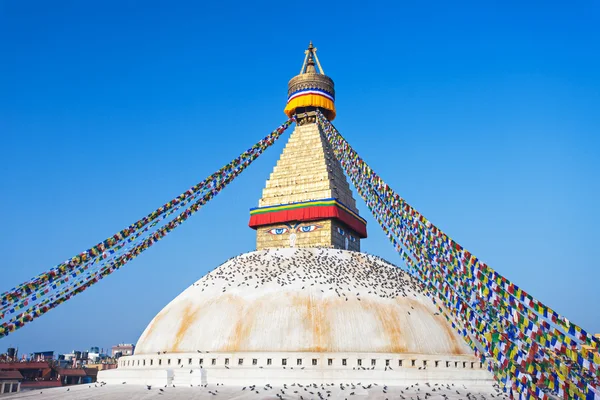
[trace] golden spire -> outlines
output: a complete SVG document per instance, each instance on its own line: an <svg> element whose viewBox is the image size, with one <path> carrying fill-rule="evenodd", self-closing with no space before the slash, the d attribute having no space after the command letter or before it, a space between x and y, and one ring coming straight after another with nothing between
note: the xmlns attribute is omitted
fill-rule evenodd
<svg viewBox="0 0 600 400"><path fill-rule="evenodd" d="M334 83L332 79L325 75L317 54L317 49L311 41L304 52L305 56L300 73L288 82L288 100L284 112L290 117L297 114L303 114L309 111L313 111L317 108L321 110L325 117L331 121L336 117Z"/></svg>
<svg viewBox="0 0 600 400"><path fill-rule="evenodd" d="M296 117L296 126L264 188L258 207L251 210L249 226L257 230L257 249L285 247L325 247L360 251L360 239L367 237L366 221L360 217L352 193L342 169L316 120L318 110L329 120L335 119L335 95L333 79L325 75L316 54L317 50L310 42L299 74L288 82L288 101L284 111L287 115Z"/></svg>
<svg viewBox="0 0 600 400"><path fill-rule="evenodd" d="M311 73L320 73L321 75L325 75L324 71L321 65L317 55L317 48L313 46L312 41L310 41L308 48L305 52L305 56L303 64L301 69L300 74ZM315 60L319 70L319 72L316 71L315 66Z"/></svg>

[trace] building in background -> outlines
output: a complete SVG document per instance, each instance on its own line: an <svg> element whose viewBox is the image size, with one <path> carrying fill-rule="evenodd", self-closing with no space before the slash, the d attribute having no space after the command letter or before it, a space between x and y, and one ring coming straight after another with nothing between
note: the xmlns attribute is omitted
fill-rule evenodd
<svg viewBox="0 0 600 400"><path fill-rule="evenodd" d="M97 363L101 360L103 355L99 347L90 347L90 348L88 352L88 363Z"/></svg>
<svg viewBox="0 0 600 400"><path fill-rule="evenodd" d="M23 390L30 390L96 382L99 371L116 368L117 364L115 359L107 355L99 347L91 347L89 351L82 351L74 350L70 353L55 355L55 351L44 351L34 352L27 356L23 355L19 360L18 350L14 348L9 348L6 353L0 354L0 394L17 392Z"/></svg>
<svg viewBox="0 0 600 400"><path fill-rule="evenodd" d="M61 385L64 386L89 383L95 382L98 374L98 369L92 368L59 368L58 371L58 377L61 382Z"/></svg>
<svg viewBox="0 0 600 400"><path fill-rule="evenodd" d="M122 343L112 347L111 357L117 358L121 356L125 356L134 355L135 345L131 344Z"/></svg>
<svg viewBox="0 0 600 400"><path fill-rule="evenodd" d="M99 371L118 368L117 367L117 362L112 359L110 359L100 363L91 363L87 365L87 369L95 369Z"/></svg>
<svg viewBox="0 0 600 400"><path fill-rule="evenodd" d="M18 349L11 347L9 347L6 353L0 354L0 362L13 362L18 361Z"/></svg>
<svg viewBox="0 0 600 400"><path fill-rule="evenodd" d="M13 393L20 392L21 386L21 382L23 379L23 377L19 371L15 370L9 371L0 371L0 395L3 394Z"/></svg>
<svg viewBox="0 0 600 400"><path fill-rule="evenodd" d="M82 366L87 364L88 360L88 351L83 352L81 351L74 350L70 353L63 354L64 358L60 361L65 361L60 363L66 367L70 362L72 368L82 367Z"/></svg>
<svg viewBox="0 0 600 400"><path fill-rule="evenodd" d="M0 362L0 374L10 377L4 380L5 392L7 383L10 379L14 388L14 379L18 379L20 384L16 390L38 389L61 386L61 383L58 378L58 371L54 360L44 361L24 361L15 362Z"/></svg>
<svg viewBox="0 0 600 400"><path fill-rule="evenodd" d="M29 359L32 361L45 361L54 360L54 351L44 351L40 352L37 352L31 353Z"/></svg>

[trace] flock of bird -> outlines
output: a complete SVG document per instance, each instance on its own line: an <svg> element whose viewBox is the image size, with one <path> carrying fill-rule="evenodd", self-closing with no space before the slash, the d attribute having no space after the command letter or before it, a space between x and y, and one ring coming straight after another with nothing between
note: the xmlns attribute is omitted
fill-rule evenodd
<svg viewBox="0 0 600 400"><path fill-rule="evenodd" d="M110 385L99 392L82 394L79 387L67 395L63 388L51 389L45 392L53 397L62 393L64 398L86 398L93 399L97 397L121 399L130 398L144 398L156 396L163 398L183 399L224 398L248 399L333 400L348 400L368 398L386 400L396 399L403 400L486 400L509 399L508 395L502 391L498 385L490 385L483 388L477 386L469 387L462 384L436 383L416 383L409 385L395 386L373 383L318 383L306 384L297 383L278 385L265 384L259 385L251 385L240 387L221 384L206 384L185 386L165 385L156 386L150 385L127 385L125 381L120 392L105 390L111 389ZM94 388L102 388L105 384L95 384ZM146 392L148 396L144 396L142 392ZM92 384L87 387L92 388Z"/></svg>
<svg viewBox="0 0 600 400"><path fill-rule="evenodd" d="M347 300L376 296L388 299L400 297L424 297L421 284L405 272L381 258L363 253L332 249L313 248L263 250L243 254L230 259L195 283L196 290L207 291L211 294L240 291L259 290L261 286L267 285L272 288L277 285L283 288L292 285L290 289L317 290ZM183 398L210 398L323 400L334 399L348 400L370 398L385 400L395 399L406 400L491 400L508 398L497 385L472 386L468 388L462 384L434 383L415 383L411 385L391 386L374 383L315 383L309 384L295 383L279 385L264 384L240 387L221 384L144 385L129 385L124 381L121 385L110 385L106 388L103 382L88 387L114 390L118 386L122 390L114 392L114 399L139 398L142 389L149 396L178 399ZM75 395L71 389L69 396Z"/></svg>
<svg viewBox="0 0 600 400"><path fill-rule="evenodd" d="M230 259L192 285L207 295L216 295L229 292L246 293L267 286L271 289L278 287L293 290L310 290L347 300L377 297L387 299L402 297L425 298L421 284L407 273L382 258L358 252L319 248L290 248L286 249L269 249L246 253ZM468 400L485 400L507 398L497 386L486 385L484 389L467 389L464 385L417 383L403 387L357 383L337 384L329 383L311 384L291 383L276 387L269 384L234 387L221 384L145 386L144 390L165 398L183 396L183 391L202 389L202 397L193 396L188 398L256 398L309 400L374 398L381 399L422 400L438 399L447 400L463 399Z"/></svg>
<svg viewBox="0 0 600 400"><path fill-rule="evenodd" d="M235 288L246 290L258 289L263 285L274 283L283 288L287 286L302 283L301 289L308 289L312 286L328 287L320 290L335 293L338 297L348 299L353 297L359 300L366 295L392 299L399 297L416 296L423 293L423 286L407 273L379 257L351 251L320 248L297 248L293 249L268 249L248 253L232 258L200 279L193 285L201 287L203 291L210 289L225 293Z"/></svg>

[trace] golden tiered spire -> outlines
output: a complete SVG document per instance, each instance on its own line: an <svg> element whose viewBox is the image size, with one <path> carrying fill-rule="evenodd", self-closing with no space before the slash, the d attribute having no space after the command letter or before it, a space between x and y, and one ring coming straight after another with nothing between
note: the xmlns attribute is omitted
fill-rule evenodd
<svg viewBox="0 0 600 400"><path fill-rule="evenodd" d="M366 222L359 216L352 193L339 163L335 158L321 130L316 122L316 109L335 117L335 110L332 99L328 107L323 107L323 99L328 95L333 98L333 81L324 74L311 41L306 51L301 73L289 82L290 93L311 92L307 95L302 95L289 100L285 111L292 115L297 115L297 125L270 176L259 202L259 207L251 210L250 226L257 230L257 249L285 247L329 247L360 251L360 238L366 237ZM315 61L319 71L315 67Z"/></svg>

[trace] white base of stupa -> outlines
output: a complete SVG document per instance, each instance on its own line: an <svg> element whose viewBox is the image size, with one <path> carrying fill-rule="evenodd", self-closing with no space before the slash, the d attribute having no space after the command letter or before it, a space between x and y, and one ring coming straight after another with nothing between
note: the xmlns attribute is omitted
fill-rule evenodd
<svg viewBox="0 0 600 400"><path fill-rule="evenodd" d="M211 384L244 385L279 385L296 383L305 384L367 382L393 386L412 384L417 382L447 384L489 384L493 382L492 374L476 358L469 356L445 356L406 354L366 353L215 353L177 353L154 356L144 355L121 357L118 369L99 371L98 381L113 384L127 384L192 386Z"/></svg>

